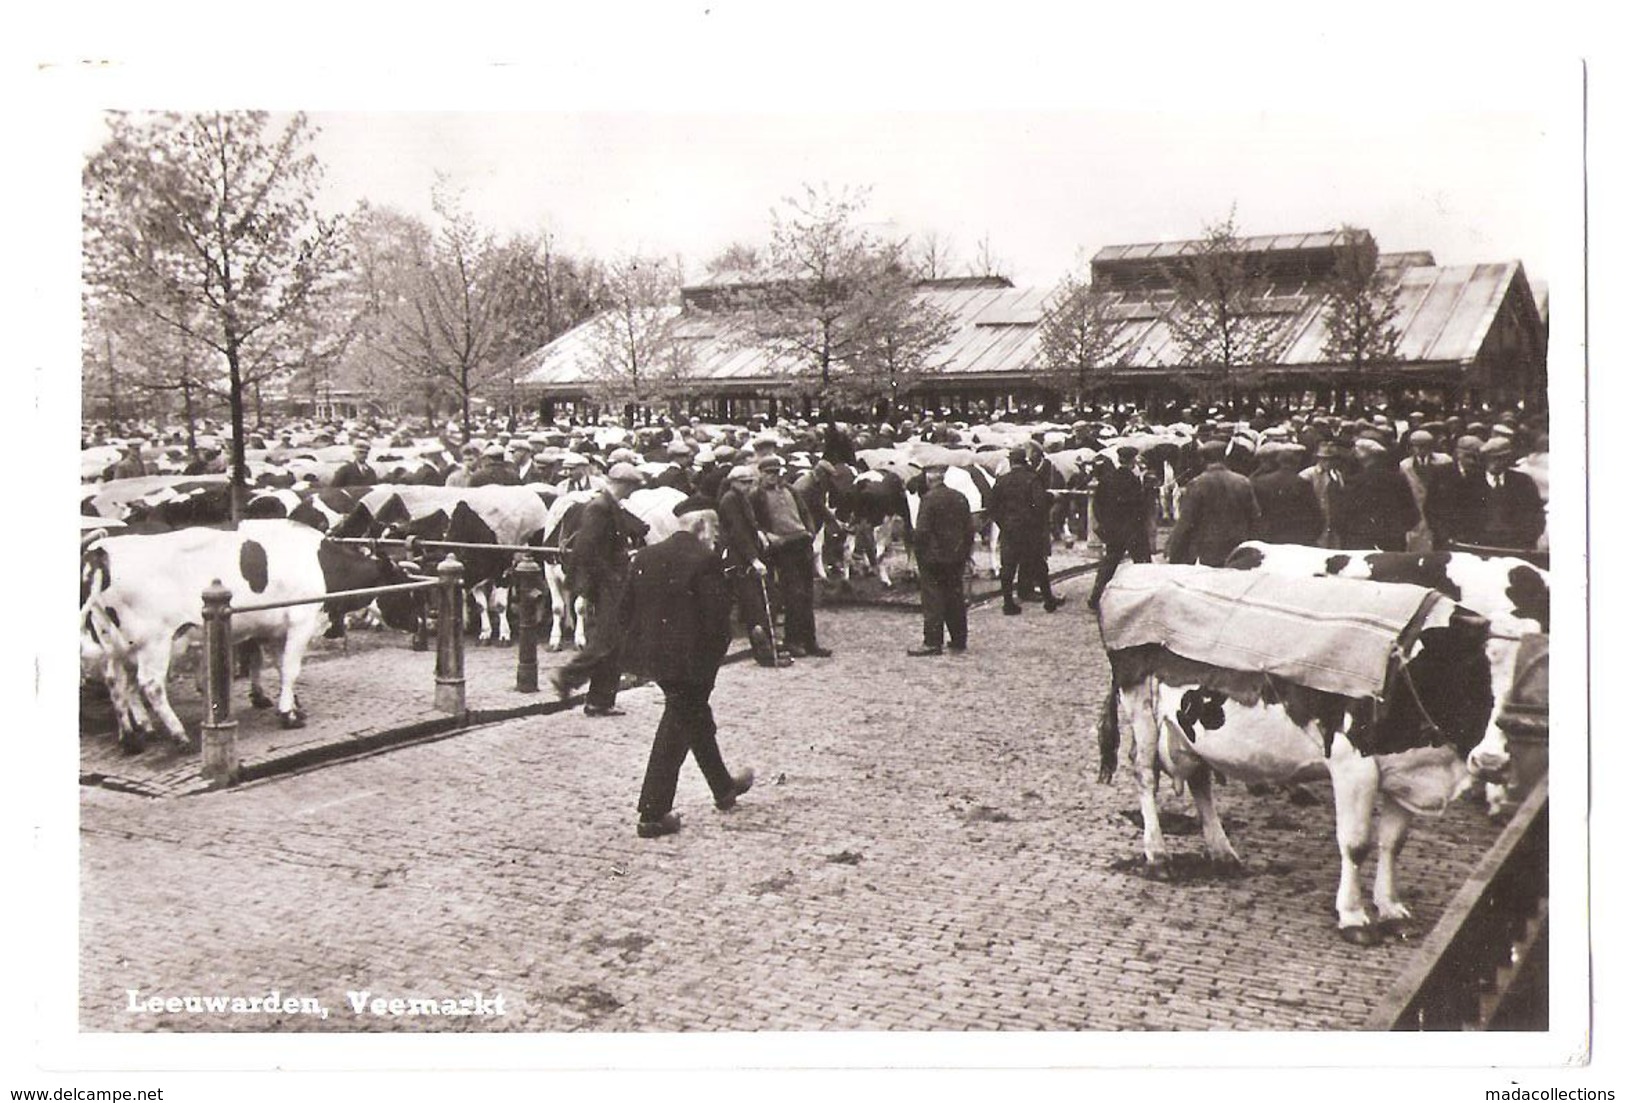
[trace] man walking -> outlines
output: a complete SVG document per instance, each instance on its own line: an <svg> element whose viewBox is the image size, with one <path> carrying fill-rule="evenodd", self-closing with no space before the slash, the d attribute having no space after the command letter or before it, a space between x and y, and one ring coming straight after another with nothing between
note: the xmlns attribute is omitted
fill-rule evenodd
<svg viewBox="0 0 1625 1103"><path fill-rule="evenodd" d="M931 463L925 469L926 490L920 500L914 533L924 625L924 646L907 651L907 655L921 657L943 654L945 628L949 651L964 652L967 646L967 619L963 568L972 551L974 528L968 501L961 492L945 485L946 463Z"/></svg>
<svg viewBox="0 0 1625 1103"><path fill-rule="evenodd" d="M637 834L643 838L659 837L680 831L681 818L672 808L681 767L690 752L705 777L718 810L727 811L753 786L754 771L730 774L719 751L710 697L730 639L730 599L716 550L717 514L702 507L678 516L679 531L641 552L631 570L620 617L626 670L655 681L666 697L650 754L638 803Z"/></svg>
<svg viewBox="0 0 1625 1103"><path fill-rule="evenodd" d="M559 698L564 699L585 682L588 686L583 713L588 717L623 716L624 712L615 707L621 672L620 640L621 624L620 612L630 560L629 547L644 536L648 529L619 504L643 482L637 468L623 463L612 466L608 473L608 489L597 494L582 507L580 526L564 557L567 572L575 579L577 590L592 610L586 646L550 676Z"/></svg>
<svg viewBox="0 0 1625 1103"><path fill-rule="evenodd" d="M1151 554L1148 518L1151 500L1151 494L1144 471L1138 464L1138 449L1125 445L1117 449L1118 463L1113 463L1108 453L1102 452L1094 462L1095 492L1093 502L1095 529L1105 548L1105 554L1098 568L1088 605L1091 610L1098 610L1101 595L1125 556L1137 563L1150 563Z"/></svg>

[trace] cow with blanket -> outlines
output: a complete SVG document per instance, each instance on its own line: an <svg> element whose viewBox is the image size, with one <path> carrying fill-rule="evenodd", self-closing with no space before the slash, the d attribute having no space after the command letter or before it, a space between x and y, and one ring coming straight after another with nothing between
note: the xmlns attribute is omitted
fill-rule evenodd
<svg viewBox="0 0 1625 1103"><path fill-rule="evenodd" d="M1488 621L1431 589L1336 578L1297 579L1205 567L1138 564L1121 569L1102 595L1100 626L1113 672L1113 693L1102 712L1099 730L1102 781L1110 781L1117 765L1119 705L1126 718L1144 825L1144 854L1153 876L1166 870L1167 851L1158 816L1157 791L1160 774L1189 785L1210 860L1230 866L1239 861L1219 818L1211 784L1215 773L1246 783L1286 783L1330 775L1341 867L1336 903L1339 933L1348 941L1373 945L1390 928L1404 932L1412 914L1396 892L1394 864L1415 814L1439 815L1471 775L1493 777L1506 769L1507 755L1483 744L1493 701L1485 645ZM1378 855L1372 895L1378 922L1367 913L1359 868L1374 847Z"/></svg>

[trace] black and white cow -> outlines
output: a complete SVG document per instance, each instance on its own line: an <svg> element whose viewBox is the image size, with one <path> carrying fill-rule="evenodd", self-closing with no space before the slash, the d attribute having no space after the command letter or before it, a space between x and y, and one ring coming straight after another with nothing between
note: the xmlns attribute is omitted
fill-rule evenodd
<svg viewBox="0 0 1625 1103"><path fill-rule="evenodd" d="M335 536L416 536L427 541L518 546L531 543L544 528L553 489L544 485L461 487L386 484L370 488L350 516L335 530ZM475 637L505 644L513 638L507 615L508 600L507 576L515 554L510 551L483 552L477 549L452 549L457 559L463 563L465 585L474 609L472 629ZM427 548L424 566L429 570L447 553L447 549Z"/></svg>
<svg viewBox="0 0 1625 1103"><path fill-rule="evenodd" d="M550 651L561 651L567 633L579 649L586 647L590 617L586 602L578 593L566 556L556 550L570 547L579 528L582 506L602 492L597 490L577 490L560 495L549 507L545 524L533 543L553 550L541 554L544 576L548 589L552 615L547 646ZM678 527L675 509L689 495L673 487L644 487L632 492L619 505L645 527L644 545L657 543L673 534Z"/></svg>
<svg viewBox="0 0 1625 1103"><path fill-rule="evenodd" d="M829 510L836 524L823 526L815 536L815 568L820 577L827 577L826 548L835 547L842 577L852 578L854 560L860 555L869 570L884 586L891 587L892 581L885 560L896 528L901 522L905 549L912 547L912 523L905 481L896 471L888 469L853 472L844 465L835 465L838 472L828 496Z"/></svg>
<svg viewBox="0 0 1625 1103"><path fill-rule="evenodd" d="M1367 579L1379 582L1419 585L1434 589L1490 621L1486 647L1495 702L1486 744L1504 753L1507 749L1506 737L1499 720L1515 679L1517 654L1524 636L1550 633L1550 599L1548 573L1520 559L1454 551L1423 553L1331 550L1303 545L1280 545L1251 541L1240 544L1225 563L1228 568L1307 578L1317 576ZM1506 785L1493 782L1486 784L1486 807L1497 817L1511 810Z"/></svg>
<svg viewBox="0 0 1625 1103"><path fill-rule="evenodd" d="M1240 862L1224 831L1213 796L1213 773L1246 783L1289 783L1330 775L1341 864L1336 900L1339 932L1348 941L1371 945L1390 927L1403 928L1412 915L1397 893L1394 867L1414 814L1440 814L1470 776L1494 776L1506 768L1507 756L1483 745L1493 702L1484 644L1489 622L1448 599L1438 599L1404 651L1384 710L1375 710L1372 701L1309 688L1259 671L1225 670L1184 658L1155 643L1110 651L1115 702L1109 697L1099 727L1102 781L1110 781L1118 760L1118 705L1125 715L1144 825L1144 854L1153 876L1164 870L1168 852L1158 816L1157 783L1163 773L1190 786L1209 858L1220 865ZM1372 897L1380 927L1368 914L1360 881L1360 867L1373 848L1378 854Z"/></svg>
<svg viewBox="0 0 1625 1103"><path fill-rule="evenodd" d="M201 626L202 592L217 578L231 591L234 605L287 601L407 581L406 576L388 560L326 542L316 530L289 520L249 520L234 531L194 527L161 534L109 536L89 543L82 551L81 618L82 657L99 662L115 708L122 746L139 750L152 728L152 714L177 743L189 745L186 733L168 698L167 681L177 633ZM371 604L372 598L335 598L327 601L232 616L232 641L280 641L278 716L285 727L297 727L305 721L294 691L307 647L323 621ZM385 595L378 600L387 624L406 630L412 626L411 595ZM258 708L271 704L259 683L258 648L251 648L251 702Z"/></svg>
<svg viewBox="0 0 1625 1103"><path fill-rule="evenodd" d="M306 485L294 488L262 489L255 491L245 506L244 517L250 519L286 518L297 521L325 533L334 531L353 511L371 489L367 487L323 488Z"/></svg>

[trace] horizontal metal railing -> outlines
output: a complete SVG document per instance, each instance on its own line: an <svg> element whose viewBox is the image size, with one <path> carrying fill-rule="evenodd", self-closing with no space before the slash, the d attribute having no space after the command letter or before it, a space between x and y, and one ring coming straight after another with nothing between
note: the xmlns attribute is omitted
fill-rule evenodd
<svg viewBox="0 0 1625 1103"><path fill-rule="evenodd" d="M420 539L413 537L397 538L337 537L327 537L327 542L346 545L404 547L432 547L456 550L501 551L516 553L558 553L562 549L554 546L461 542Z"/></svg>
<svg viewBox="0 0 1625 1103"><path fill-rule="evenodd" d="M433 589L441 584L435 579L424 579L419 581L327 593L319 596L290 599L284 601L230 606L233 614L263 611L321 603L340 598L352 598Z"/></svg>

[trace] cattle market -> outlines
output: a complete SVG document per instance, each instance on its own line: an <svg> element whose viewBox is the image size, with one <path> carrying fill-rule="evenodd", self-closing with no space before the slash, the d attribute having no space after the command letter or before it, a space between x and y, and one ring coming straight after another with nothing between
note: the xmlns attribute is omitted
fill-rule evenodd
<svg viewBox="0 0 1625 1103"><path fill-rule="evenodd" d="M1545 1020L1545 645L1550 633L1545 415L1520 404L1323 409L1256 395L1249 403L1073 406L1061 417L897 408L882 423L836 416L628 417L496 412L473 428L381 414L266 422L245 442L242 483L223 470L222 426L202 425L205 452L187 453L173 424L87 422L82 448L81 771L84 836L81 1022L92 1030L1218 1030L1539 1029ZM719 739L755 780L737 806L716 814L697 773L678 786L689 817L671 839L640 838L627 815L663 695L630 677L598 713L555 677L614 613L595 600L588 505L609 500L634 557L715 517L734 623L714 696ZM968 607L962 630L919 643L926 497L945 488L969 506L968 551L953 568ZM405 961L422 990L467 987L477 957L480 990L504 996L501 1017L433 1021L354 1013L342 994ZM130 986L160 997L218 989L223 961L232 986L323 992L330 1016L128 1012ZM784 487L813 544L794 559L779 552L762 484ZM223 891L243 901L302 901L297 912L249 902L223 931L200 905ZM133 916L158 908L183 917L164 939L139 938ZM1281 620L1248 647L1232 626L1245 607ZM813 586L816 638L794 625L801 567ZM1485 884L1515 884L1515 914L1485 915ZM1017 537L1040 550L1041 581L1013 569ZM1196 587L1207 612L1146 603ZM283 675L275 698L261 683L267 657Z"/></svg>

